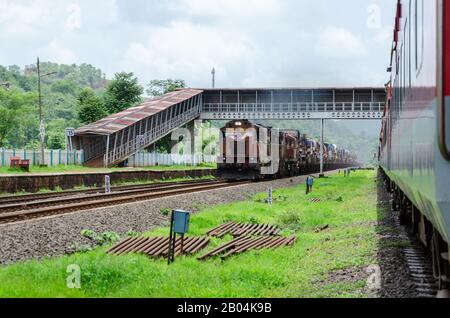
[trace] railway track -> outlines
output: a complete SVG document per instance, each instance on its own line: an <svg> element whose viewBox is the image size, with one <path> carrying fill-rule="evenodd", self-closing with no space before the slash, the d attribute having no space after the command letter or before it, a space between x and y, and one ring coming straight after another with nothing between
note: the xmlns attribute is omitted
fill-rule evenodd
<svg viewBox="0 0 450 318"><path fill-rule="evenodd" d="M159 185L159 187L146 187L105 194L95 194L86 196L72 197L66 197L36 201L0 205L0 224L9 223L54 215L58 215L67 213L117 205L120 204L136 202L165 197L175 196L176 195L229 187L249 183L248 181L231 183L222 181L208 181L206 182L184 183L179 184Z"/></svg>
<svg viewBox="0 0 450 318"><path fill-rule="evenodd" d="M4 196L0 197L0 207L4 205L22 203L35 201L40 200L45 200L55 198L72 196L90 194L98 194L106 192L104 187L97 187L95 188L86 189L80 190L71 190L60 192L42 193L32 194L18 195L14 195ZM204 184L208 182L215 182L215 180L204 180L202 181L194 181L172 182L163 182L143 184L139 184L123 186L119 186L111 187L111 192L115 192L139 189L151 189L174 185L181 185L179 184L187 185Z"/></svg>
<svg viewBox="0 0 450 318"><path fill-rule="evenodd" d="M399 238L410 243L410 246L402 249L402 253L407 263L410 279L414 286L416 292L417 298L435 298L438 293L438 287L436 283L436 279L434 278L430 253L424 248L415 236L411 235L405 227L406 226L401 225L398 217L394 222L395 226L399 229Z"/></svg>

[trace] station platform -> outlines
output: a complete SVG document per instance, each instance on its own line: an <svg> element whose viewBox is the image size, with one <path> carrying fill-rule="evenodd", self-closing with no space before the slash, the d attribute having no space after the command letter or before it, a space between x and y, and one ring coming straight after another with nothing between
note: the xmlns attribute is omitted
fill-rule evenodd
<svg viewBox="0 0 450 318"><path fill-rule="evenodd" d="M204 168L199 168L187 170L159 170L139 169L135 168L120 170L107 170L99 172L81 172L59 173L33 174L8 174L0 175L0 193L16 193L20 192L35 193L41 190L54 190L56 189L69 190L79 187L100 187L104 186L105 176L109 175L111 183L122 182L142 182L154 180L162 180L182 178L198 178L208 176L216 176L216 169Z"/></svg>

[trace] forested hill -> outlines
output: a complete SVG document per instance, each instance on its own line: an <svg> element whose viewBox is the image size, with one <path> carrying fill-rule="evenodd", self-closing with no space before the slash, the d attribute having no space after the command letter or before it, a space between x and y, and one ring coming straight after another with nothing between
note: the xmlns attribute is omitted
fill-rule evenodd
<svg viewBox="0 0 450 318"><path fill-rule="evenodd" d="M104 90L108 82L101 70L87 64L77 65L64 65L52 63L41 63L41 74L56 73L42 78L43 111L47 130L47 147L57 149L65 146L64 131L66 127L80 127L77 112L77 97L84 88L90 88L98 92ZM9 147L20 147L35 148L38 143L39 122L38 117L38 98L37 89L38 85L36 65L21 68L18 66L0 67L0 84L10 83L9 90L5 90L2 86L0 90L0 146Z"/></svg>

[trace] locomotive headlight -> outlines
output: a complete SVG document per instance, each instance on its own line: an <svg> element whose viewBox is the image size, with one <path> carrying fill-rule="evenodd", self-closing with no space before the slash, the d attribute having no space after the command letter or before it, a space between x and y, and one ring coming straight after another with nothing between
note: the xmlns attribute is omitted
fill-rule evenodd
<svg viewBox="0 0 450 318"><path fill-rule="evenodd" d="M242 122L238 121L236 123L235 121L235 126L242 126Z"/></svg>

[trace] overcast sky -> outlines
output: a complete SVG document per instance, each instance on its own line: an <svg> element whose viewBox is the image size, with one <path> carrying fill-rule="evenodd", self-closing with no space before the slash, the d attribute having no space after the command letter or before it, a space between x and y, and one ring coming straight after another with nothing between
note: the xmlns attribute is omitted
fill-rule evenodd
<svg viewBox="0 0 450 318"><path fill-rule="evenodd" d="M38 55L45 61L64 63L89 63L102 69L109 78L119 71L135 72L143 85L154 78L184 78L190 87L209 87L211 83L211 68L216 67L216 85L222 87L339 86L382 86L388 79L386 69L389 59L396 0L112 0L0 0L0 65L23 65L33 64Z"/></svg>

